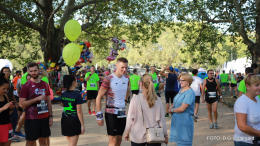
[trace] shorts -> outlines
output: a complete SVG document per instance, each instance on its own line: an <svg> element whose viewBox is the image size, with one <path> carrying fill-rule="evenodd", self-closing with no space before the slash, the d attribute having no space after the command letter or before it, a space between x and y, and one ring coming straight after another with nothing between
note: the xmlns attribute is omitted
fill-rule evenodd
<svg viewBox="0 0 260 146"><path fill-rule="evenodd" d="M0 143L9 141L10 139L11 141L14 135L13 130L11 123L7 123L9 124L0 125L0 130L1 128L0 135L1 135L0 138Z"/></svg>
<svg viewBox="0 0 260 146"><path fill-rule="evenodd" d="M226 83L221 83L221 86L228 86L228 84Z"/></svg>
<svg viewBox="0 0 260 146"><path fill-rule="evenodd" d="M161 146L161 143L136 143L132 141L131 142L131 146Z"/></svg>
<svg viewBox="0 0 260 146"><path fill-rule="evenodd" d="M24 127L25 125L25 130L26 140L30 141L34 141L38 139L40 137L46 138L50 136L51 134L50 128L49 125L49 117L41 119L26 119L25 122Z"/></svg>
<svg viewBox="0 0 260 146"><path fill-rule="evenodd" d="M205 99L206 103L212 104L213 103L218 101L220 99L217 97L212 98L206 97Z"/></svg>
<svg viewBox="0 0 260 146"><path fill-rule="evenodd" d="M200 96L195 96L195 103L200 103Z"/></svg>
<svg viewBox="0 0 260 146"><path fill-rule="evenodd" d="M139 90L132 90L132 94L134 94L138 95L139 94Z"/></svg>
<svg viewBox="0 0 260 146"><path fill-rule="evenodd" d="M61 132L63 136L71 136L80 135L81 133L81 124L79 120L79 119L74 118L72 117L68 118L63 116L61 119Z"/></svg>
<svg viewBox="0 0 260 146"><path fill-rule="evenodd" d="M115 136L119 135L122 136L124 132L126 124L126 118L117 118L117 115L115 114L105 113L105 118L107 129L107 134L110 136Z"/></svg>
<svg viewBox="0 0 260 146"><path fill-rule="evenodd" d="M18 111L23 112L24 112L24 108L23 110L19 105L18 107Z"/></svg>
<svg viewBox="0 0 260 146"><path fill-rule="evenodd" d="M87 100L97 99L96 98L98 94L98 91L96 90L87 90Z"/></svg>
<svg viewBox="0 0 260 146"><path fill-rule="evenodd" d="M177 92L173 91L165 91L165 97L166 103L169 103L169 99L170 100L172 104L173 102L174 97L177 95Z"/></svg>
<svg viewBox="0 0 260 146"><path fill-rule="evenodd" d="M231 87L237 87L237 84L231 83Z"/></svg>

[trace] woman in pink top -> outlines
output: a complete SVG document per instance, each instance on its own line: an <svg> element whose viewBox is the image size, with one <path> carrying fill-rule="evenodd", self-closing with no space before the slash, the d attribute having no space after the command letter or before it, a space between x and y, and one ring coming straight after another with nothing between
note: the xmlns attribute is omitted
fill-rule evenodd
<svg viewBox="0 0 260 146"><path fill-rule="evenodd" d="M149 74L144 74L141 79L141 83L140 85L142 89L142 93L133 97L130 103L125 131L126 131L125 140L129 140L129 136L130 136L131 142L131 146L161 146L161 143L147 143L146 138L146 128L143 123L143 119L141 109L140 111L139 98L140 98L143 111L144 118L144 122L146 122L146 126L149 128L150 127L158 127L158 122L163 129L165 138L165 144L169 143L168 142L168 139L166 123L164 115L164 109L160 98L157 97L154 87L152 79L152 76Z"/></svg>

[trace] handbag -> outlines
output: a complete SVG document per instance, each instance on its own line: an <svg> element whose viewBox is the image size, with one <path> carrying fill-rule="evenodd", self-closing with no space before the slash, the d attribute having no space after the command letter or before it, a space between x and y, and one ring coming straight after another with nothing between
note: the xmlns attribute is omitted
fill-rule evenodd
<svg viewBox="0 0 260 146"><path fill-rule="evenodd" d="M138 94L139 98L140 110L141 110L143 119L143 123L146 129L146 139L147 143L161 143L165 141L165 139L163 129L159 124L159 122L157 122L157 123L159 127L153 127L147 128L145 122L144 118L143 111L140 99L140 97Z"/></svg>

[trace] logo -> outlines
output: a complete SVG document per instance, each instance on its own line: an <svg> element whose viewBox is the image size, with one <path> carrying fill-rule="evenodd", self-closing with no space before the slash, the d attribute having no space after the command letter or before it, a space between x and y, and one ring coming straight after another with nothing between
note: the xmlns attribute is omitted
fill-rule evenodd
<svg viewBox="0 0 260 146"><path fill-rule="evenodd" d="M35 85L32 85L32 87L35 87Z"/></svg>

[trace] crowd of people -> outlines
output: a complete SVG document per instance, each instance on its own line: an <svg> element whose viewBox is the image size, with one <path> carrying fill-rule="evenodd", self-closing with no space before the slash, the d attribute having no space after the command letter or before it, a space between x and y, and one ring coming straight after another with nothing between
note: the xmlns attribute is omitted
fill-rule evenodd
<svg viewBox="0 0 260 146"><path fill-rule="evenodd" d="M96 116L97 124L103 127L105 118L109 146L117 146L121 145L122 139L131 140L131 146L160 146L163 142L167 145L168 141L177 143L177 146L191 146L193 142L194 128L194 122L197 122L200 101L206 103L208 114L210 129L218 129L218 125L217 121L218 117L218 103L222 101L222 95L229 96L226 92L230 90L230 95L232 100L236 100L234 105L235 123L234 146L253 146L258 142L260 135L260 91L260 76L256 73L259 67L255 64L245 69L245 76L240 73L235 74L235 70L226 75L225 70L219 71L214 71L210 69L203 74L196 69L192 69L192 74L185 72L180 73L178 69L171 66L164 68L159 71L153 66L142 75L138 75L138 70L134 69L132 75L128 67L128 60L125 58L118 58L116 64L116 70L113 71L100 69L96 70L92 65L86 74L79 74L84 77L87 96L87 101L88 113ZM10 69L7 67L2 68L0 74L0 146L10 146L12 141L19 141L19 138L26 138L26 146L36 146L37 139L41 146L50 146L51 127L53 123L53 116L50 85L46 76L39 78L39 67L37 63L31 62L23 69L23 77L20 71L16 71L16 76L10 81ZM61 134L66 137L70 146L76 146L80 135L85 133L85 127L82 108L83 100L82 96L76 89L79 85L75 75L65 75L63 78L63 84L64 90L61 95L60 103L63 110L61 121ZM167 130L166 123L166 118L171 117L171 128ZM166 109L164 109L161 96L164 91L166 105ZM104 110L102 110L102 97L105 103ZM24 126L25 136L21 131L22 124ZM127 104L129 104L129 110L125 109ZM170 135L166 134L170 129Z"/></svg>

